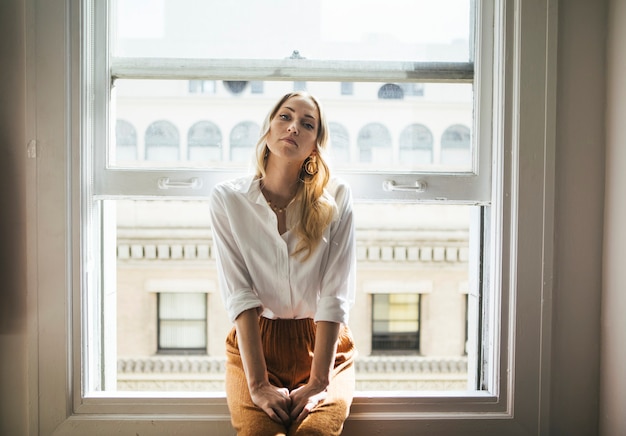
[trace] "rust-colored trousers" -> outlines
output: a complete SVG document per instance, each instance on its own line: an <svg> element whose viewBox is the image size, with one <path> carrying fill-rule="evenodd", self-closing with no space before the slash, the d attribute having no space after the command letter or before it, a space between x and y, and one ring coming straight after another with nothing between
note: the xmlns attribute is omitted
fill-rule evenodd
<svg viewBox="0 0 626 436"><path fill-rule="evenodd" d="M239 436L321 435L325 436L340 435L352 401L355 383L354 360L356 353L351 333L347 326L343 326L340 331L334 367L326 399L315 407L301 423L294 422L288 427L274 421L261 409L252 402L249 392L241 358L239 352L235 328L232 329L226 340L226 393L232 424ZM269 379L270 383L278 387L285 387L290 391L305 384L309 378L314 348L316 326L312 319L286 320L272 320L261 317L259 323Z"/></svg>

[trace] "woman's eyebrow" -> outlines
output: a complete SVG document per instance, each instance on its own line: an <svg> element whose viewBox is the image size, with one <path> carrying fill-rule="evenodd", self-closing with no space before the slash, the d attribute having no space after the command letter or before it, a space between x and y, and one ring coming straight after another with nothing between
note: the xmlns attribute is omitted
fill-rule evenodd
<svg viewBox="0 0 626 436"><path fill-rule="evenodd" d="M314 120L316 120L316 119L313 115L307 114L305 114L304 117L310 118ZM295 113L295 110L292 108L288 106L283 106L287 109L294 113Z"/></svg>

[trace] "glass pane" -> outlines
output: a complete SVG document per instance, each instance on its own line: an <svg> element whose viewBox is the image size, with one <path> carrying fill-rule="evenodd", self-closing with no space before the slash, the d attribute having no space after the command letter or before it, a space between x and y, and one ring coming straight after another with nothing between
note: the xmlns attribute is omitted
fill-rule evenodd
<svg viewBox="0 0 626 436"><path fill-rule="evenodd" d="M114 10L114 56L129 57L156 57L242 59L282 59L290 57L301 57L309 59L336 60L452 61L465 62L469 60L471 0L314 0L303 2L284 0L265 2L246 0L211 2L192 2L176 0L116 0Z"/></svg>
<svg viewBox="0 0 626 436"><path fill-rule="evenodd" d="M198 95L189 91L188 80L117 80L115 110L118 121L117 134L110 144L109 164L113 167L236 168L245 170L249 167L264 117L280 96L293 90L293 82L258 82L264 85L254 91L251 82L227 86L219 80L214 93ZM381 98L381 92L389 83L351 83L352 94L344 94L343 82L307 82L308 91L319 99L325 110L329 124L330 138L329 147L331 164L338 170L406 171L472 171L474 147L472 139L473 113L472 84L440 84L436 83L402 84L398 88L404 93L402 98Z"/></svg>
<svg viewBox="0 0 626 436"><path fill-rule="evenodd" d="M360 354L357 360L357 390L468 390L468 361L478 359L476 351L467 350L469 320L477 320L479 308L468 309L469 270L470 249L479 245L470 241L473 206L447 206L398 203L356 203L354 207L357 250L357 279L356 300L349 322ZM105 238L115 243L104 263L115 265L115 272L103 275L104 289L111 289L116 301L115 309L104 315L104 329L116 331L116 343L105 344L104 363L116 368L116 389L139 391L179 390L200 391L224 391L224 341L231 327L220 296L209 219L209 207L207 201L141 200L107 200L106 204L112 208ZM206 347L206 355L188 355L169 350L167 355L159 354L159 345L166 348L187 347ZM159 313L159 294L162 300ZM206 314L206 325L201 318Z"/></svg>
<svg viewBox="0 0 626 436"><path fill-rule="evenodd" d="M206 324L204 321L161 321L159 333L159 349L201 349L206 347L206 336L205 332Z"/></svg>
<svg viewBox="0 0 626 436"><path fill-rule="evenodd" d="M162 320L205 320L207 316L206 309L206 295L203 293L159 293L159 318Z"/></svg>

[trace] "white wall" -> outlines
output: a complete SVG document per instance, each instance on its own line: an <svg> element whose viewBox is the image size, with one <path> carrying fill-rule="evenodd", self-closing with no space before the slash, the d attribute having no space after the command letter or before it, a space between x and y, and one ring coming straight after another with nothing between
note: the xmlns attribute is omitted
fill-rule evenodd
<svg viewBox="0 0 626 436"><path fill-rule="evenodd" d="M626 161L626 81L624 81L626 66L626 1L612 0L609 5L608 24L607 109L606 189L605 193L604 276L602 306L601 376L600 385L601 389L599 415L601 436L626 435L626 344L626 270L625 266L626 252L626 175L624 168Z"/></svg>
<svg viewBox="0 0 626 436"><path fill-rule="evenodd" d="M626 118L625 85L619 82L625 67L623 42L621 49L614 45L609 53L612 59L608 93L605 87L605 65L606 5L612 6L611 20L612 42L625 40L626 14L623 0L566 0L559 3L559 40L557 106L557 140L555 276L550 415L551 434L572 436L597 434L600 421L605 436L625 434L624 418L619 416L625 408L624 345L626 341L623 314L626 310L623 293L626 274L623 264L626 228L620 226L626 221L623 193L617 189L626 186L623 173L626 163L625 149L617 120ZM36 307L26 308L26 291L25 180L31 164L26 158L27 133L24 112L28 103L24 77L24 39L32 37L31 29L26 30L23 21L24 8L32 4L30 0L1 0L0 5L0 60L0 172L3 182L0 186L0 275L4 280L0 295L0 433L13 435L38 434L35 428L29 430L29 424L37 422L31 411L37 411L37 384L27 379L27 374L34 378L37 371L27 372L27 365L34 359L27 355L26 329ZM600 335L600 324L603 222L607 228L604 315L604 337ZM612 96L609 100L609 112L606 217L603 217L604 201L604 185L605 97ZM605 344L602 363L603 375L602 413L599 412L600 356L601 339Z"/></svg>

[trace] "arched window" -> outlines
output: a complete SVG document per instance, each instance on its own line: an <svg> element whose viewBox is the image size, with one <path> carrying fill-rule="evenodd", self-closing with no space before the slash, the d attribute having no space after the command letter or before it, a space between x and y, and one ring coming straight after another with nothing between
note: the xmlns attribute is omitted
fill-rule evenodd
<svg viewBox="0 0 626 436"><path fill-rule="evenodd" d="M160 120L149 125L146 131L145 138L145 159L151 161L177 161L179 158L179 146L180 142L178 129L171 122L164 120Z"/></svg>
<svg viewBox="0 0 626 436"><path fill-rule="evenodd" d="M378 99L404 99L404 92L399 85L389 83L382 86L381 87L378 92Z"/></svg>
<svg viewBox="0 0 626 436"><path fill-rule="evenodd" d="M471 163L471 132L469 128L458 123L447 128L442 135L441 142L441 163L445 165L466 166Z"/></svg>
<svg viewBox="0 0 626 436"><path fill-rule="evenodd" d="M392 162L392 151L391 147L392 143L390 132L383 124L377 123L370 123L363 127L359 132L357 142L359 150L359 162L366 162L387 164Z"/></svg>
<svg viewBox="0 0 626 436"><path fill-rule="evenodd" d="M348 131L343 125L335 122L329 122L329 147L333 162L338 164L349 163L350 161L350 148L349 150L350 143Z"/></svg>
<svg viewBox="0 0 626 436"><path fill-rule="evenodd" d="M238 124L233 128L230 134L230 159L234 162L249 162L253 153L253 149L259 137L260 126L252 122L246 121Z"/></svg>
<svg viewBox="0 0 626 436"><path fill-rule="evenodd" d="M224 81L223 83L227 90L231 93L235 95L241 94L245 89L248 83L247 81Z"/></svg>
<svg viewBox="0 0 626 436"><path fill-rule="evenodd" d="M399 143L399 159L402 164L411 165L427 165L432 163L433 159L433 136L431 132L425 125L415 123L408 126L401 132Z"/></svg>
<svg viewBox="0 0 626 436"><path fill-rule="evenodd" d="M192 125L188 132L188 147L187 156L189 161L217 161L221 160L221 155L222 135L220 130L217 125L209 121L200 121Z"/></svg>
<svg viewBox="0 0 626 436"><path fill-rule="evenodd" d="M124 120L118 119L116 122L116 129L115 142L116 146L115 151L115 158L116 162L129 161L133 161L137 160L137 135L135 127L129 122Z"/></svg>

